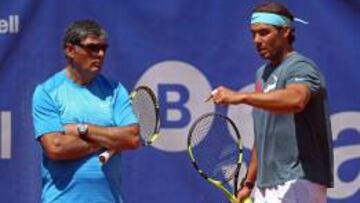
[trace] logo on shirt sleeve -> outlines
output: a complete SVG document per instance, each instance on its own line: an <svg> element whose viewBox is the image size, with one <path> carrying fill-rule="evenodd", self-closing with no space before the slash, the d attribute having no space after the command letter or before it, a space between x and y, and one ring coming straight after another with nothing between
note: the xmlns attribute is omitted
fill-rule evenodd
<svg viewBox="0 0 360 203"><path fill-rule="evenodd" d="M305 78L295 77L293 80L296 82L301 82L307 80Z"/></svg>

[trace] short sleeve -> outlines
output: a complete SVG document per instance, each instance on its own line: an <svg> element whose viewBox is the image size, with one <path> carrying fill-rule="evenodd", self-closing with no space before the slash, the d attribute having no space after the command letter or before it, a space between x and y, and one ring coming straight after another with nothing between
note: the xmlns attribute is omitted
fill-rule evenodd
<svg viewBox="0 0 360 203"><path fill-rule="evenodd" d="M306 62L298 62L289 68L289 69L286 81L286 85L290 84L299 83L305 84L305 85L309 86L311 91L314 92L318 92L320 89L321 82L320 75L316 68L311 64Z"/></svg>
<svg viewBox="0 0 360 203"><path fill-rule="evenodd" d="M36 139L47 133L54 132L63 132L64 130L60 118L59 111L54 102L49 95L43 88L40 84L35 90L33 95L32 106L32 115L34 128Z"/></svg>
<svg viewBox="0 0 360 203"><path fill-rule="evenodd" d="M118 126L123 126L138 123L137 119L133 110L132 104L131 104L128 92L121 84L118 84L117 88L115 90L114 111L114 117L115 125Z"/></svg>

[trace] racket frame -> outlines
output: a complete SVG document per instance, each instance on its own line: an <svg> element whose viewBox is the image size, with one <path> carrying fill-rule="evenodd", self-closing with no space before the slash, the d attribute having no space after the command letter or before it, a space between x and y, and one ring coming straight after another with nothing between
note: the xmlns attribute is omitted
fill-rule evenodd
<svg viewBox="0 0 360 203"><path fill-rule="evenodd" d="M218 116L221 117L227 121L234 130L235 134L237 140L235 142L237 143L238 149L238 155L237 159L236 168L234 174L233 182L234 186L234 192L235 194L238 190L238 184L239 174L243 158L243 147L241 137L238 129L235 124L230 118L219 113L213 112L209 112L211 113L206 113L201 116L194 122L190 128L188 135L187 144L187 150L192 164L196 170L200 175L201 176L211 184L223 192L223 193L229 201L229 202L234 203L238 203L236 196L231 192L226 189L222 182L213 178L210 177L206 174L204 172L198 165L192 149L193 147L191 141L192 133L197 125L202 119L213 116L214 117Z"/></svg>
<svg viewBox="0 0 360 203"><path fill-rule="evenodd" d="M142 142L142 145L145 146L151 145L159 136L160 134L160 110L159 103L156 96L152 90L152 89L147 86L142 85L137 87L131 92L129 97L132 103L135 100L136 96L140 90L144 90L149 94L152 101L154 105L155 117L155 124L152 135L150 139L144 142Z"/></svg>
<svg viewBox="0 0 360 203"><path fill-rule="evenodd" d="M150 139L146 141L141 142L141 146L146 146L150 145L159 137L160 133L160 112L159 103L156 96L152 90L152 89L146 86L142 85L135 88L129 95L129 97L132 104L135 99L136 99L136 95L137 95L139 91L143 90L147 92L151 99L154 105L155 117L155 122L156 122ZM99 155L99 159L100 163L105 164L115 153L115 152L110 150L106 150Z"/></svg>

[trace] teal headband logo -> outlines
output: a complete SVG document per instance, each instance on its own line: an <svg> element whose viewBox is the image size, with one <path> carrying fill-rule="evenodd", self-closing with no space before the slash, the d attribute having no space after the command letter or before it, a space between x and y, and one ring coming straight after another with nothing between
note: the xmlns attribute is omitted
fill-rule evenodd
<svg viewBox="0 0 360 203"><path fill-rule="evenodd" d="M292 22L288 17L281 15L273 13L263 12L256 12L252 14L251 19L251 24L255 24L258 23L263 24L267 24L281 27L284 26L292 26ZM310 23L306 21L296 17L295 16L294 21L299 22L303 24L308 24Z"/></svg>
<svg viewBox="0 0 360 203"><path fill-rule="evenodd" d="M251 19L251 24L256 24L258 23L263 24L267 24L277 26L291 26L291 20L288 18L284 16L277 14L273 13L261 12L256 12L252 14Z"/></svg>

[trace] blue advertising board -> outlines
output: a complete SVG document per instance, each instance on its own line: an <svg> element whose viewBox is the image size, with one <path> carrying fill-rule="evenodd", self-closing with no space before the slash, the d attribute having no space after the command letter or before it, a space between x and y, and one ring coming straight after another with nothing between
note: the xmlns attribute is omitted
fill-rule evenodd
<svg viewBox="0 0 360 203"><path fill-rule="evenodd" d="M249 154L253 141L251 107L243 105L233 106L227 108L217 107L210 103L205 105L201 103L213 88L222 85L241 91L254 89L255 70L263 63L253 46L249 29L249 17L254 5L263 1L257 0L181 0L156 0L150 1L116 0L90 1L76 0L48 1L24 0L0 1L0 202L15 202L28 203L39 202L41 182L40 173L41 149L34 136L31 115L31 99L35 86L54 73L64 68L66 64L61 45L64 30L70 22L80 19L95 19L108 30L110 47L107 53L103 74L114 80L121 81L129 91L138 84L146 84L151 86L159 97L161 109L161 138L151 147L135 151L124 152L123 189L127 203L174 203L225 202L222 194L203 180L192 167L186 151L186 136L192 122L204 112L217 111L227 115L235 120L244 139L246 163L249 159ZM334 171L335 188L328 190L328 203L360 202L360 85L358 79L360 75L360 0L334 0L298 1L282 0L297 17L310 22L306 25L296 24L295 49L314 60L324 75L328 86L335 156ZM246 171L245 163L241 171Z"/></svg>

